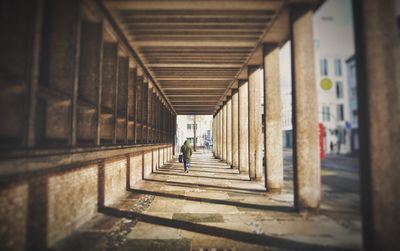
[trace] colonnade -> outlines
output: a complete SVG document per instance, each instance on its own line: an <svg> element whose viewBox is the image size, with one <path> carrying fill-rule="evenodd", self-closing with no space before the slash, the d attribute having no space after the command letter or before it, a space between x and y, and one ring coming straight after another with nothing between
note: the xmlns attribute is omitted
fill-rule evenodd
<svg viewBox="0 0 400 251"><path fill-rule="evenodd" d="M248 174L250 180L263 181L267 190L281 190L283 185L283 163L280 96L279 56L279 44L263 44L263 59L261 65L247 65L247 79L239 79L214 116L213 122L214 142L214 156L230 164L242 174ZM294 143L294 181L295 206L300 210L314 211L319 209L321 193L317 106L317 92L314 73L314 64L310 64L314 59L314 52L312 22L313 11L306 8L292 8L290 12L290 35L292 47L292 79ZM262 114L262 92L264 100L264 118ZM264 81L261 81L260 71L263 67ZM263 124L265 125L263 134Z"/></svg>
<svg viewBox="0 0 400 251"><path fill-rule="evenodd" d="M113 23L108 16L95 2L73 1L58 1L54 4L49 1L34 0L27 4L5 4L5 20L22 20L17 22L13 21L6 30L0 51L2 56L0 62L2 66L12 65L12 70L5 70L0 106L8 108L0 110L0 117L4 118L0 124L0 138L5 139L0 143L4 148L64 146L69 147L115 145L125 145L165 143L175 143L176 114L157 84L138 57L121 34L120 28ZM13 78L18 75L18 81L8 81ZM28 64L28 57L33 61Z"/></svg>

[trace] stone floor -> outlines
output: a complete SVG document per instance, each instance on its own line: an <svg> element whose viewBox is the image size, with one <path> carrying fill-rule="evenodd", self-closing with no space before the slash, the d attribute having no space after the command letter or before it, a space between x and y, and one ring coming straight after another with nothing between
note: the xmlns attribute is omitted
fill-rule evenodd
<svg viewBox="0 0 400 251"><path fill-rule="evenodd" d="M163 167L132 189L125 199L114 205L102 209L98 216L74 234L55 246L54 250L213 250L361 250L360 220L357 207L359 200L355 192L346 190L335 193L335 184L324 184L324 201L320 215L297 214L293 208L293 199L290 162L285 159L285 189L280 193L266 193L263 184L249 181L248 177L239 173L222 162L213 158L210 152L199 152L194 154L190 173L184 173L181 164L174 162ZM338 174L331 170L323 170L323 178ZM343 178L348 179L349 174Z"/></svg>

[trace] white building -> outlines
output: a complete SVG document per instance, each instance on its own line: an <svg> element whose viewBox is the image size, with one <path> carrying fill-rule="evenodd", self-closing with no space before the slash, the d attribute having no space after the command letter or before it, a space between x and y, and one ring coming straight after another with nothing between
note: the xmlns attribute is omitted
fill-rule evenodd
<svg viewBox="0 0 400 251"><path fill-rule="evenodd" d="M349 95L348 74L346 65L346 61L354 52L353 26L352 19L351 1L347 0L335 1L327 0L314 15L315 63L316 79L316 83L318 91L318 100L319 122L323 124L325 128L323 145L325 153L337 153L340 144L340 153L343 154L349 153L352 149L352 144L350 138L352 125L350 109L350 100L354 104L354 97ZM290 42L289 42L281 48L280 59L281 90L283 147L292 147L293 143L292 123L291 70L291 62ZM333 151L331 151L331 141L333 146Z"/></svg>
<svg viewBox="0 0 400 251"><path fill-rule="evenodd" d="M193 146L194 136L194 122L196 119L196 146L204 146L206 141L211 144L212 140L212 115L177 115L177 141L176 143L178 147L183 144L185 140L189 140L189 141Z"/></svg>
<svg viewBox="0 0 400 251"><path fill-rule="evenodd" d="M289 147L289 148L293 147L293 138L292 115L292 94L291 87L292 83L291 78L291 73L290 69L291 63L290 42L288 42L280 49L280 68L281 100L281 105L282 127L282 133L283 147Z"/></svg>
<svg viewBox="0 0 400 251"><path fill-rule="evenodd" d="M356 63L354 55L352 56L346 61L348 79L349 95L349 105L351 133L350 138L351 136L351 151L356 153L359 149L359 145L358 122L358 115L357 92L356 69Z"/></svg>
<svg viewBox="0 0 400 251"><path fill-rule="evenodd" d="M350 131L350 118L349 91L346 65L345 63L348 56L338 55L326 55L319 53L319 63L316 68L317 75L316 79L318 91L318 110L320 123L323 123L325 129L324 134L324 148L326 153L347 153L351 152Z"/></svg>
<svg viewBox="0 0 400 251"><path fill-rule="evenodd" d="M348 74L346 64L346 60L354 54L354 35L352 17L352 10L351 1L345 0L337 1L327 0L314 15L314 33L316 62L315 66L316 74L316 83L318 91L318 103L319 121L325 126L323 146L326 153L337 153L339 149L341 154L351 153L351 142L350 138L351 134L350 101L349 91Z"/></svg>

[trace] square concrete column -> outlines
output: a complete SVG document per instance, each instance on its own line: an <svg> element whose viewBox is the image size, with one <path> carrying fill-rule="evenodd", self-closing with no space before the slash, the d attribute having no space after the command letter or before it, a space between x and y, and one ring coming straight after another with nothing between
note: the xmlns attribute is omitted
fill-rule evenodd
<svg viewBox="0 0 400 251"><path fill-rule="evenodd" d="M218 142L219 140L218 145L218 158L221 159L222 159L222 109L220 109L218 113L219 120L218 125Z"/></svg>
<svg viewBox="0 0 400 251"><path fill-rule="evenodd" d="M223 161L224 161L228 160L226 158L227 140L226 125L227 127L226 118L226 103L225 101L223 107L221 111L222 123L221 131L222 137L222 151L221 156Z"/></svg>
<svg viewBox="0 0 400 251"><path fill-rule="evenodd" d="M226 104L226 162L229 164L233 163L232 162L232 127L231 108L231 99L229 99Z"/></svg>
<svg viewBox="0 0 400 251"><path fill-rule="evenodd" d="M213 156L215 156L215 116L213 116L212 123L212 143L213 149L212 147Z"/></svg>
<svg viewBox="0 0 400 251"><path fill-rule="evenodd" d="M399 233L400 217L400 134L400 40L398 36L400 28L400 18L395 14L396 0L381 1L365 0L354 2L356 45L356 58L357 68L360 147L361 201L363 228L363 238L365 250L400 250Z"/></svg>
<svg viewBox="0 0 400 251"><path fill-rule="evenodd" d="M248 82L246 81L239 80L238 84L239 84L238 100L239 108L239 147L239 167L240 173L249 174L248 149L249 144L248 137L248 98Z"/></svg>
<svg viewBox="0 0 400 251"><path fill-rule="evenodd" d="M217 157L218 155L218 114L219 113L215 114L214 123L214 130L215 134L213 134L214 142L215 144L213 146L214 153L214 157Z"/></svg>
<svg viewBox="0 0 400 251"><path fill-rule="evenodd" d="M293 141L294 187L295 207L300 211L308 210L313 211L319 209L321 197L321 183L320 168L318 126L318 115L317 90L315 82L313 30L313 13L310 9L299 7L291 8L290 18L291 30L292 62L292 68L293 122Z"/></svg>
<svg viewBox="0 0 400 251"><path fill-rule="evenodd" d="M262 117L261 112L261 80L259 76L259 66L252 66L248 68L249 79L248 80L248 118L249 122L248 126L249 140L249 173L250 179L255 180L263 180L264 176L262 164L262 126L261 122Z"/></svg>
<svg viewBox="0 0 400 251"><path fill-rule="evenodd" d="M216 113L215 122L215 133L216 131L215 138L215 157L219 158L219 112Z"/></svg>
<svg viewBox="0 0 400 251"><path fill-rule="evenodd" d="M239 95L237 90L233 90L232 97L231 109L232 117L232 167L234 168L238 168L239 166L239 160L238 151L239 145L238 147L239 137L239 130L238 132L239 127L239 123L238 118L239 120L238 101L238 97Z"/></svg>
<svg viewBox="0 0 400 251"><path fill-rule="evenodd" d="M217 147L218 143L217 138L218 140L217 119L217 113L214 118L214 122L213 137L213 147L214 157L217 157Z"/></svg>
<svg viewBox="0 0 400 251"><path fill-rule="evenodd" d="M220 125L221 120L220 119L221 117L219 112L218 110L217 117L217 121L216 125L217 129L217 158L220 158L220 153L221 153L220 149L221 145L221 140L220 135L221 137L220 131L220 127L221 123Z"/></svg>
<svg viewBox="0 0 400 251"><path fill-rule="evenodd" d="M263 52L264 76L264 98L265 130L264 137L265 147L264 145L265 153L264 157L265 161L266 187L269 190L281 190L283 186L283 164L282 141L281 114L281 110L279 66L279 47L275 45L264 45Z"/></svg>

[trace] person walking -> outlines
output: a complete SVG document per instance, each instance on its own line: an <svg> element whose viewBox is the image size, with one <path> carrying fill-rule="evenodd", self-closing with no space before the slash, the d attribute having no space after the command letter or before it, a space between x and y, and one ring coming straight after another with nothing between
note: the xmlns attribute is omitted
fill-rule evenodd
<svg viewBox="0 0 400 251"><path fill-rule="evenodd" d="M191 160L191 156L193 152L193 151L188 141L186 140L182 146L180 150L183 155L184 172L187 173L189 172L190 164Z"/></svg>

